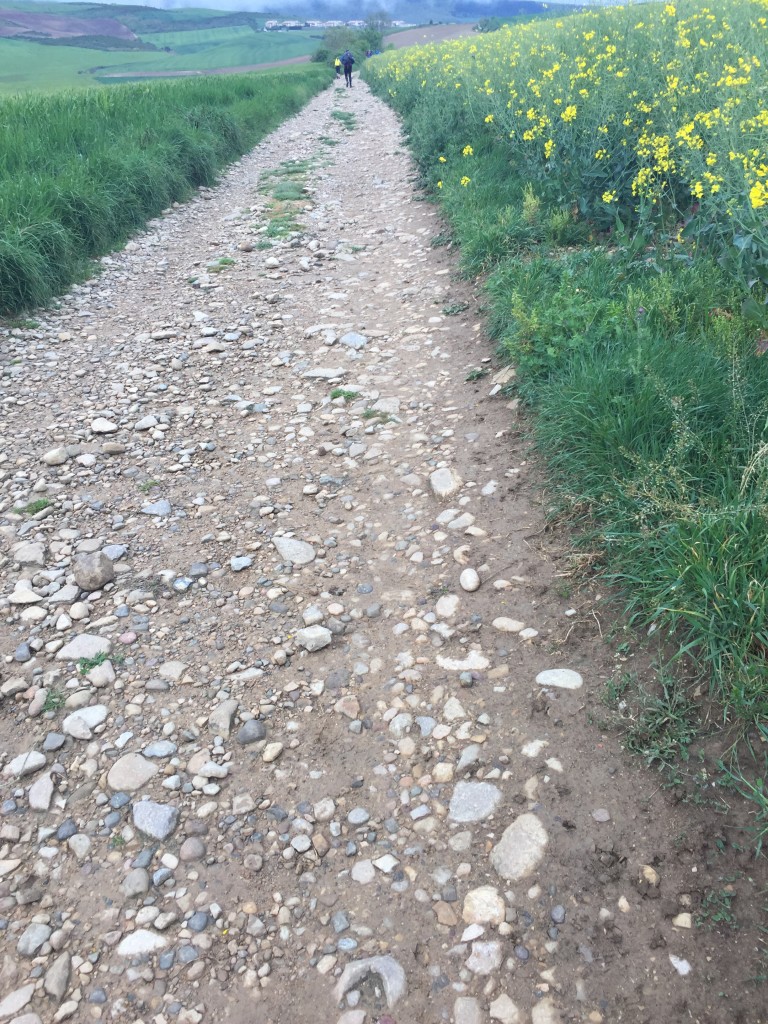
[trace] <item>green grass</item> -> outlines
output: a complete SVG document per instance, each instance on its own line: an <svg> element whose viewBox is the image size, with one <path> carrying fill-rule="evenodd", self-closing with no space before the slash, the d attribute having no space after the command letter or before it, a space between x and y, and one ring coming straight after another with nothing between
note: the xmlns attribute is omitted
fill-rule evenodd
<svg viewBox="0 0 768 1024"><path fill-rule="evenodd" d="M23 507L16 508L13 510L16 514L23 515L34 515L42 511L47 508L51 507L52 501L47 498L41 498L29 503Z"/></svg>
<svg viewBox="0 0 768 1024"><path fill-rule="evenodd" d="M338 110L334 110L331 114L333 118L341 123L348 131L352 131L354 129L356 122L356 118L354 114L350 112Z"/></svg>
<svg viewBox="0 0 768 1024"><path fill-rule="evenodd" d="M172 203L187 197L196 186L214 184L220 168L246 151L327 84L326 70L309 65L289 72L183 80L42 96L30 95L0 101L0 116L5 144L0 151L0 315L42 305L89 271L89 260L111 250Z"/></svg>
<svg viewBox="0 0 768 1024"><path fill-rule="evenodd" d="M330 397L332 400L342 398L346 401L353 401L361 396L360 394L354 390L342 388L335 388L330 392Z"/></svg>
<svg viewBox="0 0 768 1024"><path fill-rule="evenodd" d="M60 710L66 703L66 693L56 688L52 688L47 691L42 710L44 712L54 712Z"/></svg>
<svg viewBox="0 0 768 1024"><path fill-rule="evenodd" d="M501 357L517 368L513 388L533 411L536 447L548 470L550 509L574 528L575 544L589 553L591 569L623 594L629 624L654 636L668 656L658 669L657 687L625 694L624 743L650 763L672 765L681 758L708 716L730 730L722 741L757 749L768 711L768 354L768 241L755 161L765 161L765 135L748 120L764 107L761 79L747 74L739 85L739 128L698 113L734 103L721 61L748 54L754 68L768 62L765 31L754 31L760 5L730 3L718 9L717 38L688 52L681 36L710 22L695 0L674 5L595 11L474 40L373 60L363 71L373 88L399 111L426 189L440 202L467 276L483 275L488 293L490 330ZM762 760L752 766L743 758L728 765L734 787L751 802L756 846L768 837L768 800ZM663 147L665 135L675 159L663 176L652 178ZM720 184L699 197L706 167L717 166ZM708 704L691 696L682 679L694 679ZM616 48L610 76L603 64L607 42ZM679 92L669 91L667 75L673 65L679 74ZM641 137L649 124L659 135L647 151ZM687 143L691 123L706 136Z"/></svg>
<svg viewBox="0 0 768 1024"><path fill-rule="evenodd" d="M235 67L244 67L308 55L317 44L316 32L274 33L256 32L246 25L228 25L220 28L214 26L193 30L142 34L144 40L159 47L170 46L172 52L102 50L73 46L51 46L25 40L0 39L0 95L29 91L56 91L60 89L74 89L133 78L140 72L190 72Z"/></svg>

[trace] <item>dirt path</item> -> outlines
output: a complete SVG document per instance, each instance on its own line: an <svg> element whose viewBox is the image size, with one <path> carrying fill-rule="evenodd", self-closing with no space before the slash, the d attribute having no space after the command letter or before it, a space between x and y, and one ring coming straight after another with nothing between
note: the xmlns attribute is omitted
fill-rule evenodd
<svg viewBox="0 0 768 1024"><path fill-rule="evenodd" d="M733 845L713 809L680 804L596 725L605 681L621 670L601 636L611 626L598 593L564 589L568 539L547 531L518 412L487 377L467 381L491 354L474 292L457 277L453 254L433 242L443 229L434 207L418 199L394 116L357 81L353 90L333 87L229 171L220 186L156 222L35 328L0 332L2 366L0 527L3 793L0 809L0 1020L372 1024L611 1021L720 1024L765 1021L764 992L747 981L757 969L760 866ZM287 159L304 161L308 192L297 233L267 247L264 177ZM349 132L333 112L355 115Z"/></svg>

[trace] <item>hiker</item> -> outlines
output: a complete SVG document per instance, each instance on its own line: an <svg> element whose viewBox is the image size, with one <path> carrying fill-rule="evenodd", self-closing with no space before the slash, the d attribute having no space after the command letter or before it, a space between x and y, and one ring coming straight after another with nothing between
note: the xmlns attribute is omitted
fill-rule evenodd
<svg viewBox="0 0 768 1024"><path fill-rule="evenodd" d="M337 79L340 78L342 65L341 61L338 55L337 55L334 61L334 65Z"/></svg>
<svg viewBox="0 0 768 1024"><path fill-rule="evenodd" d="M355 62L355 60L351 52L347 49L341 56L341 62L344 68L345 80L345 85L350 88L352 87L352 67Z"/></svg>

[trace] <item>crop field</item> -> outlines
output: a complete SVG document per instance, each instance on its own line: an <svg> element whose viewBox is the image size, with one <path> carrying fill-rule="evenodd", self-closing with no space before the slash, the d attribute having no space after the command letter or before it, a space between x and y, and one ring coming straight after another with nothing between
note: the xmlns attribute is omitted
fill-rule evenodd
<svg viewBox="0 0 768 1024"><path fill-rule="evenodd" d="M190 8L176 11L103 4L31 3L27 0L9 0L0 13L0 95L32 90L49 91L78 88L153 75L194 73L232 68L245 69L307 56L320 44L317 30L262 32L265 17L246 12L227 12ZM12 38L21 25L12 18L15 10L28 21L27 37ZM40 41L29 37L30 33L49 37ZM115 38L104 36L111 31Z"/></svg>
<svg viewBox="0 0 768 1024"><path fill-rule="evenodd" d="M0 151L0 316L45 303L89 270L89 260L113 249L169 205L188 196L195 187L213 184L220 168L249 149L270 130L300 108L329 82L327 69L311 64L290 71L164 82L0 99L0 117L4 143Z"/></svg>
<svg viewBox="0 0 768 1024"><path fill-rule="evenodd" d="M552 511L577 523L585 550L581 562L622 588L633 630L658 644L658 655L710 702L704 712L732 727L756 752L768 737L768 359L768 101L768 4L763 0L728 1L709 7L687 0L678 3L632 5L510 27L479 37L377 56L364 72L374 89L400 112L425 185L446 210L467 273L487 273L492 328L502 355L516 366L515 390L535 410L538 449L550 468ZM754 797L768 835L768 793L733 766L733 783Z"/></svg>

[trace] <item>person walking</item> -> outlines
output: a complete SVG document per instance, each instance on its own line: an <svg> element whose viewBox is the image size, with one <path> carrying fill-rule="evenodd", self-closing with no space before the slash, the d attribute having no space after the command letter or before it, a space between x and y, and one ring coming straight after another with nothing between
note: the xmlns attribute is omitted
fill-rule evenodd
<svg viewBox="0 0 768 1024"><path fill-rule="evenodd" d="M355 62L355 60L351 52L347 49L341 56L341 60L344 70L346 87L351 88L352 86L352 68Z"/></svg>
<svg viewBox="0 0 768 1024"><path fill-rule="evenodd" d="M338 55L337 55L334 62L336 77L340 78L341 74L342 64L340 59Z"/></svg>

